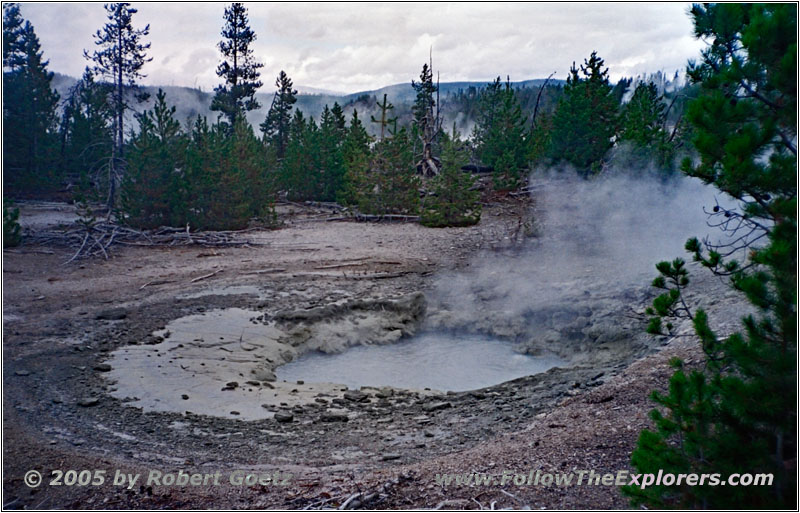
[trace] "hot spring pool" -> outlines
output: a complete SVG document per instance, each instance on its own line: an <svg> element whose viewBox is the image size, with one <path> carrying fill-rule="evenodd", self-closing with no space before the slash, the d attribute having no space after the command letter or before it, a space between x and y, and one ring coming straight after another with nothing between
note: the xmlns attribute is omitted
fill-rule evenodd
<svg viewBox="0 0 800 513"><path fill-rule="evenodd" d="M417 336L410 340L388 345L355 346L340 354L310 353L276 369L277 379L289 381L303 380L308 383L340 383L352 388L364 386L387 386L418 389L428 388L443 391L465 391L486 387L521 377L543 372L566 362L554 356L532 356L515 353L510 342L476 336L466 336L438 333L430 333Z"/></svg>

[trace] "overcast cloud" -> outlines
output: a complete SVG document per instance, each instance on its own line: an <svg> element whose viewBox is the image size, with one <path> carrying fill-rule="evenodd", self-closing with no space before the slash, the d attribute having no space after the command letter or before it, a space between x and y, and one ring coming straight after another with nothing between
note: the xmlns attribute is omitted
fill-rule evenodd
<svg viewBox="0 0 800 513"><path fill-rule="evenodd" d="M257 58L266 65L262 70L263 92L269 91L279 70L285 70L297 85L350 93L408 81L418 76L422 63L427 61L429 48L433 48L434 65L443 81L477 80L486 82L496 76L510 75L513 80L543 78L555 71L557 78L565 79L572 61L582 62L594 49L605 59L612 79L662 70L670 74L685 68L688 59L697 57L702 44L693 38L688 4L680 3L484 3L349 4L345 3L247 3L251 24L258 37L254 47ZM215 46L219 42L225 3L132 3L139 11L133 18L137 28L149 23L152 61L145 66L143 84L197 86L209 91L220 82L214 71L221 57ZM82 50L95 48L92 36L106 20L102 4L39 3L22 5L22 15L33 23L52 70L78 77L86 65Z"/></svg>

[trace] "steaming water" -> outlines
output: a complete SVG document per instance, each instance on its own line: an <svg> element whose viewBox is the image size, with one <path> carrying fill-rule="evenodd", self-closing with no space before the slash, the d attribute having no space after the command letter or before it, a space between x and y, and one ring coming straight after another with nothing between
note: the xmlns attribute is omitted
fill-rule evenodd
<svg viewBox="0 0 800 513"><path fill-rule="evenodd" d="M553 356L540 356L536 357L515 353L511 344L500 340L429 332L411 340L389 345L355 346L340 354L330 355L319 353L310 353L276 370L278 380L340 383L352 388L363 386L390 386L404 388L422 389L427 388L444 391L464 391L490 386L521 377L544 372L565 362Z"/></svg>

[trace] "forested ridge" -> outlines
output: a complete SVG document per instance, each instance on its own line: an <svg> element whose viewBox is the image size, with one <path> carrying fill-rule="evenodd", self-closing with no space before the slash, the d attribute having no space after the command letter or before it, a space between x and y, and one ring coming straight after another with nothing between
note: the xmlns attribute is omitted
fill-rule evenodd
<svg viewBox="0 0 800 513"><path fill-rule="evenodd" d="M408 84L340 97L299 94L290 77L280 70L275 81L268 80L261 61L249 48L258 35L250 28L246 7L233 3L226 9L219 47L222 58L216 70L221 82L212 94L186 88L139 86L149 57L148 27L136 27L136 9L125 3L106 6L109 21L95 36L97 48L84 50L88 67L77 81L52 73L32 25L23 19L17 4L4 5L5 156L4 191L8 197L68 197L84 204L101 202L117 221L139 228L189 225L191 230L242 228L253 222L271 223L271 206L276 199L335 201L369 215L421 215L431 227L478 222L480 196L520 188L530 169L564 161L586 176L599 172L608 161L613 146L633 146L643 162L656 162L664 175L672 173L688 136L681 116L691 89L681 86L678 75L669 80L659 73L646 80L625 79L611 85L602 58L593 53L578 70L573 63L567 83L550 78L514 83L502 76L487 84L462 83L440 84L432 62L424 64L421 76ZM113 38L123 38L127 54L120 60ZM576 126L585 126L588 133L564 136ZM606 98L601 103L581 101L588 95ZM480 181L476 172L492 178Z"/></svg>

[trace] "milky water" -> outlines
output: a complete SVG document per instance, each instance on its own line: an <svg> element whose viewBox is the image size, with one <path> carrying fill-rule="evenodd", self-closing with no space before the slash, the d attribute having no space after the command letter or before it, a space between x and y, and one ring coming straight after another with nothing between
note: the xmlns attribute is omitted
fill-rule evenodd
<svg viewBox="0 0 800 513"><path fill-rule="evenodd" d="M438 333L427 333L410 340L388 345L355 346L340 354L309 353L290 363L276 369L278 380L340 383L352 388L364 386L390 386L404 388L422 389L427 388L444 391L464 391L490 386L521 377L544 372L553 367L564 365L564 361L554 356L533 356L516 353L509 342L477 336L466 336Z"/></svg>

